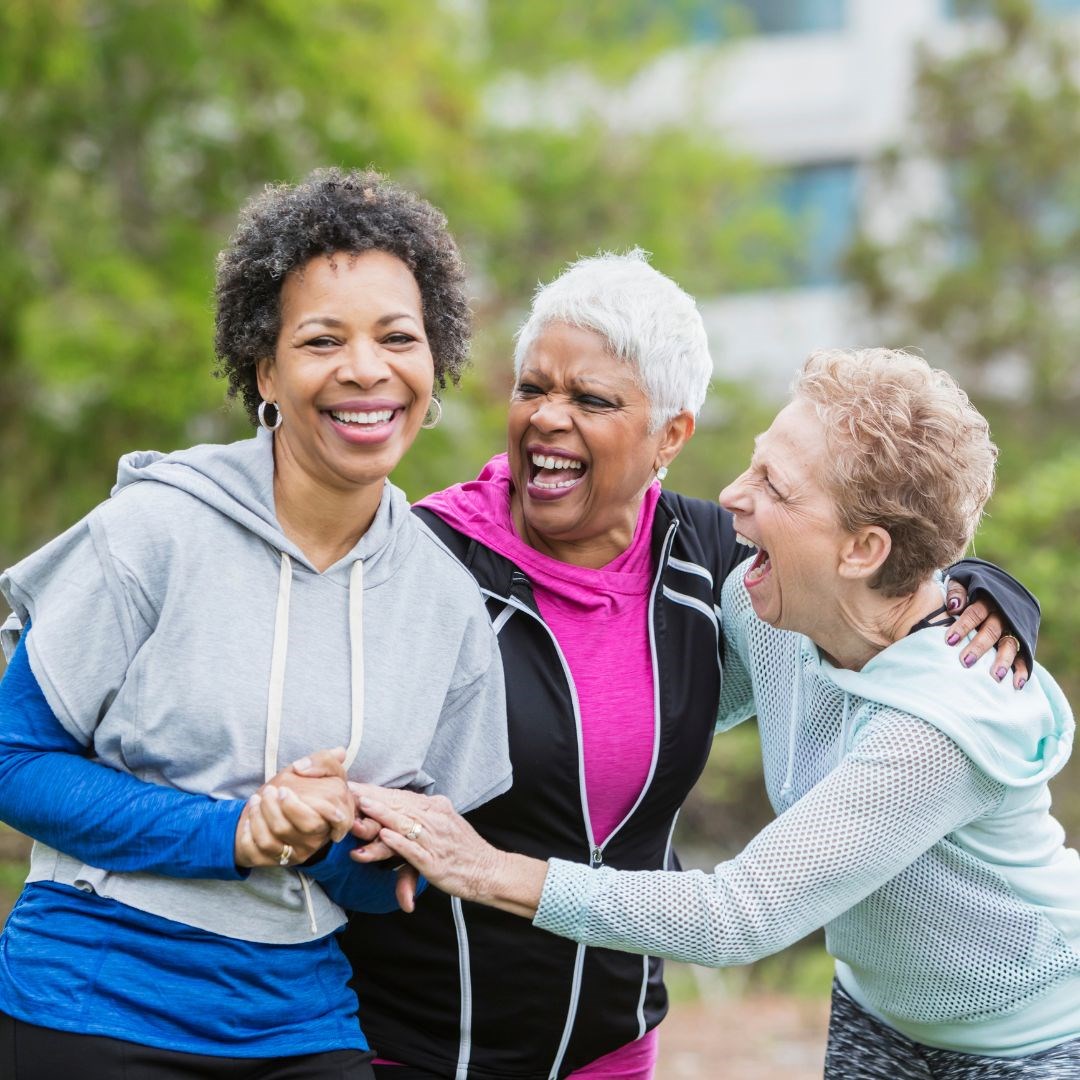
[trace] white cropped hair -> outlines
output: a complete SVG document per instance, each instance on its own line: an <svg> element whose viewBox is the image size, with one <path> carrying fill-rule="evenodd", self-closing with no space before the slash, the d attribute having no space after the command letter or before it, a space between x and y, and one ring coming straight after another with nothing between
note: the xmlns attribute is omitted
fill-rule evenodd
<svg viewBox="0 0 1080 1080"><path fill-rule="evenodd" d="M562 323L600 335L613 355L629 363L650 404L650 427L653 432L683 410L697 416L704 402L713 371L705 329L695 301L672 280L649 265L647 253L638 247L625 254L603 253L573 262L558 278L538 288L528 317L517 333L514 375L519 377L523 361L548 325Z"/></svg>

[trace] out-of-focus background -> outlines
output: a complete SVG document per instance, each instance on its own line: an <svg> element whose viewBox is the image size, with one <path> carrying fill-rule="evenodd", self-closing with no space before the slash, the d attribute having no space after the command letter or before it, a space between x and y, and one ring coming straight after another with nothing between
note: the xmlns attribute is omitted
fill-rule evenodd
<svg viewBox="0 0 1080 1080"><path fill-rule="evenodd" d="M710 498L742 467L799 362L813 346L887 343L914 347L959 377L991 420L1002 453L999 485L976 550L1013 570L1044 603L1039 658L1080 701L1080 89L1080 0L597 0L307 0L4 0L0 17L0 563L7 565L74 521L108 493L121 452L242 436L246 424L211 374L212 266L242 202L267 182L298 179L316 165L374 166L443 207L469 261L477 321L474 363L460 390L446 393L444 424L422 436L394 478L414 497L470 475L500 446L513 334L535 286L577 255L638 245L699 300L712 340L716 383L697 434L666 484ZM673 970L674 1013L665 1026L662 1078L819 1076L830 964L817 939L749 968L718 972ZM723 736L680 824L686 863L706 866L736 851L767 819L752 727ZM1073 843L1080 839L1080 766L1074 764L1054 785L1055 807ZM6 909L22 881L25 841L0 832L0 887Z"/></svg>

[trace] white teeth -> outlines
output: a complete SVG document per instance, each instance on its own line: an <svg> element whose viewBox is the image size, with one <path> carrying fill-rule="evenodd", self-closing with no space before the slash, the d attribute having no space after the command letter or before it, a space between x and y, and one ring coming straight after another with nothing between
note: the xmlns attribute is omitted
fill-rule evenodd
<svg viewBox="0 0 1080 1080"><path fill-rule="evenodd" d="M757 548L758 545L753 541L736 531L736 538L739 543L752 548Z"/></svg>
<svg viewBox="0 0 1080 1080"><path fill-rule="evenodd" d="M581 462L574 459L549 456L536 453L531 455L531 463L539 468L580 470L583 466ZM563 483L557 486L567 486Z"/></svg>
<svg viewBox="0 0 1080 1080"><path fill-rule="evenodd" d="M353 411L332 411L331 415L340 422L359 424L376 424L389 422L395 410L387 409L369 412Z"/></svg>
<svg viewBox="0 0 1080 1080"><path fill-rule="evenodd" d="M538 487L545 489L558 489L570 487L578 482L578 478L572 478L552 483L546 483L538 479L532 482Z"/></svg>

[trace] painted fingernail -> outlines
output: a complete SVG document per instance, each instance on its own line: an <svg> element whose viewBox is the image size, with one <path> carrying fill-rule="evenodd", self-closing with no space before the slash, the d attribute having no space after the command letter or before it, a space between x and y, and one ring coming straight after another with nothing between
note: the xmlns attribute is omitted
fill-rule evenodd
<svg viewBox="0 0 1080 1080"><path fill-rule="evenodd" d="M276 800L279 793L275 785L271 784L267 784L264 789L263 796L269 799Z"/></svg>
<svg viewBox="0 0 1080 1080"><path fill-rule="evenodd" d="M969 668L975 664L976 660L975 654L967 653L964 656L962 661L965 667Z"/></svg>
<svg viewBox="0 0 1080 1080"><path fill-rule="evenodd" d="M310 757L304 757L293 763L293 768L299 771L303 771L311 768L312 762Z"/></svg>
<svg viewBox="0 0 1080 1080"><path fill-rule="evenodd" d="M947 640L947 644L951 646L955 646L959 641L960 637L959 633L954 632L948 636Z"/></svg>
<svg viewBox="0 0 1080 1080"><path fill-rule="evenodd" d="M1017 690L1021 689L1025 686L1027 679L1022 676L1017 682Z"/></svg>
<svg viewBox="0 0 1080 1080"><path fill-rule="evenodd" d="M957 596L952 596L947 603L947 610L950 612L954 612L960 609L961 605L961 599Z"/></svg>
<svg viewBox="0 0 1080 1080"><path fill-rule="evenodd" d="M257 792L250 797L249 801L249 805L254 809L260 805L261 801L261 795Z"/></svg>
<svg viewBox="0 0 1080 1080"><path fill-rule="evenodd" d="M994 673L997 680L1000 681L1004 678L1007 673L1007 669L1003 666L999 666Z"/></svg>
<svg viewBox="0 0 1080 1080"><path fill-rule="evenodd" d="M346 816L340 809L335 808L332 813L331 818L333 821L338 822L344 821Z"/></svg>
<svg viewBox="0 0 1080 1080"><path fill-rule="evenodd" d="M283 787L279 789L276 789L281 801L288 801L295 797L290 788Z"/></svg>

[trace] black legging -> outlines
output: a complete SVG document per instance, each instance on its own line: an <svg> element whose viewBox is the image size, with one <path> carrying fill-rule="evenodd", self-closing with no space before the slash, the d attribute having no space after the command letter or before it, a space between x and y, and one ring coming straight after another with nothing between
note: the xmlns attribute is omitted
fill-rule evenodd
<svg viewBox="0 0 1080 1080"><path fill-rule="evenodd" d="M270 1080L374 1080L370 1053L353 1050L341 1050L296 1056L269 1058L227 1058L164 1050L112 1038L59 1031L19 1021L0 1012L0 1076L5 1080L54 1080L69 1077L81 1080Z"/></svg>

